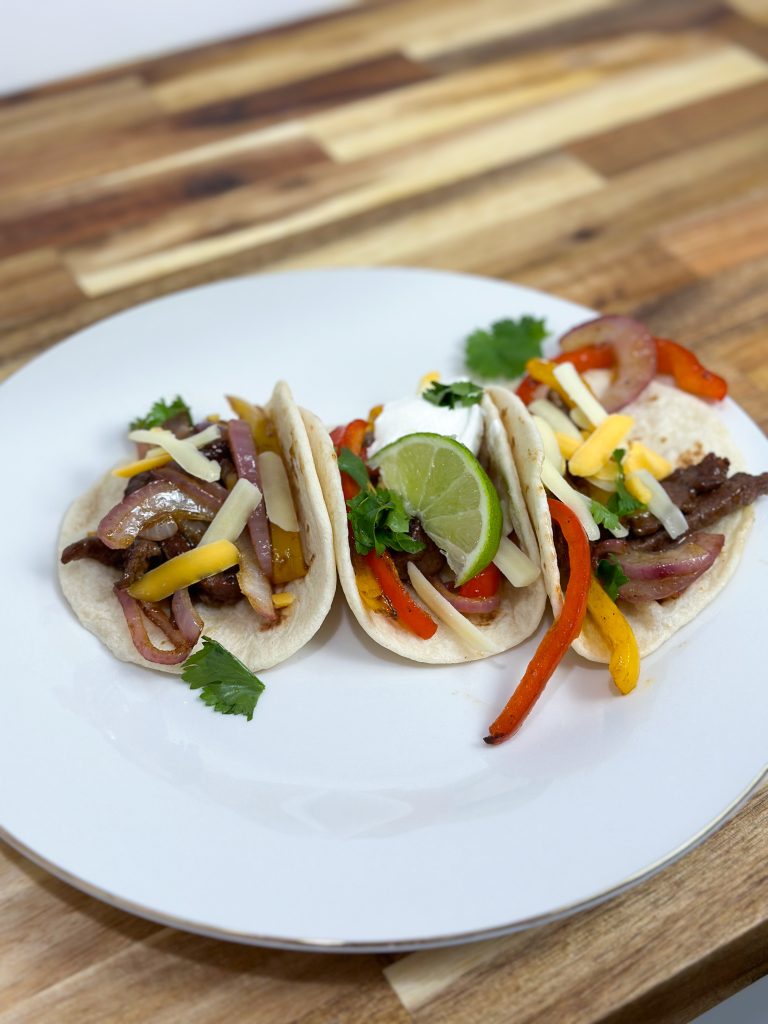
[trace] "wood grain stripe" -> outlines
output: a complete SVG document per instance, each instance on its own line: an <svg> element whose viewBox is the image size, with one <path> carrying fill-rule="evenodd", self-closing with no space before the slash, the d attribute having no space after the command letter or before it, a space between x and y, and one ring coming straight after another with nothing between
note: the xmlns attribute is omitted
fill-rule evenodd
<svg viewBox="0 0 768 1024"><path fill-rule="evenodd" d="M352 12L347 19L334 18L309 24L279 38L255 38L240 48L237 54L215 66L199 65L155 83L152 92L167 111L179 111L277 86L298 79L325 73L338 65L338 53L343 52L349 64L374 59L387 53L403 51L418 60L471 41L481 42L499 35L527 31L538 25L550 24L584 9L604 9L612 0L551 0L544 4L531 4L524 0L475 0L471 8L438 0L401 0L393 3L378 4Z"/></svg>
<svg viewBox="0 0 768 1024"><path fill-rule="evenodd" d="M757 194L736 201L722 208L697 214L683 221L670 224L660 232L659 237L664 247L701 276L709 276L734 265L768 255L768 190L760 190Z"/></svg>
<svg viewBox="0 0 768 1024"><path fill-rule="evenodd" d="M731 860L761 846L760 834L744 835L731 823L686 858L667 869L655 885L645 884L611 901L609 905L582 913L565 921L488 943L481 950L470 948L414 954L384 969L387 978L413 1016L415 1024L449 1024L471 1020L480 1003L484 1024L515 1020L515 1024L537 1024L549 1020L565 1024L593 1021L652 1021L656 1024L680 1021L680 978L708 959L711 928L721 912L728 915L728 940L744 945L746 958L757 964L761 945L768 940L768 875L760 867L739 881L737 889L713 897L712 883L727 872ZM768 791L764 790L746 813L756 819L768 820ZM680 977L667 979L662 968L669 956L679 964ZM695 986L701 1010L707 1006L705 977L699 977ZM549 954L552 948L576 950L564 972L561 957ZM723 985L729 970L740 969L726 960L718 963ZM664 896L675 893L675 911ZM519 1004L510 1001L510 993L520 992ZM691 988L687 988L688 1005L692 1010ZM493 997L504 988L506 998ZM631 1014L618 1015L631 1005Z"/></svg>
<svg viewBox="0 0 768 1024"><path fill-rule="evenodd" d="M592 133L627 124L748 83L765 80L768 75L768 65L754 55L734 45L713 46L711 41L690 37L669 59L654 60L650 55L642 74L634 70L614 74L609 80L508 117L486 129L488 134L511 135L516 141L514 155L520 158L571 142ZM477 120L477 111L471 102L458 102L451 91L442 105L429 104L426 116L417 108L410 116L406 103L405 109L390 110L390 119L381 124L376 110L390 101L373 100L328 117L319 116L309 122L312 131L336 160L350 161L404 144L415 136L421 139ZM515 109L515 96L502 93L486 101L492 117ZM416 87L431 94L432 86Z"/></svg>

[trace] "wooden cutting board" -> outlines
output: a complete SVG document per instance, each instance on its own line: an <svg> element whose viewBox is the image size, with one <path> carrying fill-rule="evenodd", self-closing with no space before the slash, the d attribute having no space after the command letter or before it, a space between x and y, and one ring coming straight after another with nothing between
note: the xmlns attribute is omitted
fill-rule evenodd
<svg viewBox="0 0 768 1024"><path fill-rule="evenodd" d="M765 429L768 425L768 6L765 0L547 0L376 0L297 25L67 81L0 100L0 375L6 376L58 339L119 309L190 285L265 269L357 264L411 264L460 270L522 282L604 310L637 313L658 332L693 346L708 365L728 377L733 395ZM649 882L566 921L477 945L392 957L285 953L245 948L176 932L109 908L49 876L7 846L0 852L0 1024L119 1022L390 1022L682 1023L768 970L768 793L762 791L719 833Z"/></svg>

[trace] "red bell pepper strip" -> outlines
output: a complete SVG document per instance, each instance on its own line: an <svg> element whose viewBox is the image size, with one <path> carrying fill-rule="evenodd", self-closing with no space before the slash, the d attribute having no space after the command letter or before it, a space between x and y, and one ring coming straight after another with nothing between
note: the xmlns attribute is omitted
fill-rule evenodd
<svg viewBox="0 0 768 1024"><path fill-rule="evenodd" d="M657 349L657 371L673 376L676 384L680 389L701 397L714 400L721 400L726 396L728 388L727 383L723 378L706 369L691 350L671 340L656 337L655 341Z"/></svg>
<svg viewBox="0 0 768 1024"><path fill-rule="evenodd" d="M351 421L345 428L337 427L330 435L337 453L343 448L348 448L354 455L361 456L364 438L369 426L368 421L359 419ZM360 492L360 487L347 473L341 472L341 478L342 488L345 500L353 499Z"/></svg>
<svg viewBox="0 0 768 1024"><path fill-rule="evenodd" d="M562 353L550 361L559 364L566 362L572 363L580 373L592 369L604 369L613 366L613 354L609 345L597 345L595 346L587 346ZM526 375L516 391L517 396L527 405L532 401L539 383L530 376Z"/></svg>
<svg viewBox="0 0 768 1024"><path fill-rule="evenodd" d="M414 600L400 579L391 556L385 552L380 556L373 549L364 558L374 574L385 596L395 611L398 621L411 632L423 639L428 639L434 635L437 629L437 625L428 613L423 610Z"/></svg>
<svg viewBox="0 0 768 1024"><path fill-rule="evenodd" d="M566 505L552 498L547 498L553 520L559 524L568 547L570 573L560 614L543 638L523 677L501 713L489 728L489 735L484 738L485 742L493 745L501 743L517 731L543 691L545 686L575 638L579 635L586 612L591 573L589 541L577 517Z"/></svg>
<svg viewBox="0 0 768 1024"><path fill-rule="evenodd" d="M463 597L476 598L482 598L493 597L497 592L499 588L501 577L500 571L492 561L485 569L458 588L458 594Z"/></svg>

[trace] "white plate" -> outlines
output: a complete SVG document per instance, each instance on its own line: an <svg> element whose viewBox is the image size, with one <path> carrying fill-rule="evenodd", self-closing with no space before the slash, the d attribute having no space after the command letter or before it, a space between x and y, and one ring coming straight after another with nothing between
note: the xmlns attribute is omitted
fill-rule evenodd
<svg viewBox="0 0 768 1024"><path fill-rule="evenodd" d="M478 278L411 270L344 270L256 277L178 294L113 317L58 346L17 374L0 391L6 483L0 515L3 549L3 696L0 720L0 828L8 840L55 873L111 903L178 927L259 944L390 949L463 941L533 924L596 900L661 866L723 820L763 774L768 697L761 647L768 552L768 501L759 503L758 520L737 576L715 603L643 665L640 686L628 699L614 694L606 670L569 655L519 736L499 748L487 747L481 737L525 668L537 640L506 655L464 667L436 668L406 663L370 643L348 616L340 594L322 631L302 652L264 675L267 688L252 722L214 714L176 678L118 663L74 618L57 588L54 547L66 505L123 452L125 424L160 396L184 395L199 414L224 409L224 391L265 398L277 378L287 377L298 399L333 425L365 413L372 404L407 393L426 370L439 369L449 378L462 372L462 341L472 329L506 316L534 313L556 334L587 316L584 309L530 290ZM723 414L754 470L768 468L768 443L736 405L727 401Z"/></svg>

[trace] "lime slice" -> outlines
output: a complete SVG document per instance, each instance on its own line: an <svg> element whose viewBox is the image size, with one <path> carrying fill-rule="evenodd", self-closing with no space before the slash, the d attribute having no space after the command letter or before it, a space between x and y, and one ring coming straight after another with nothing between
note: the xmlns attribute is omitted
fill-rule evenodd
<svg viewBox="0 0 768 1024"><path fill-rule="evenodd" d="M402 498L407 512L420 520L425 531L445 555L449 566L456 574L458 586L473 577L490 563L496 554L501 536L502 516L499 498L490 479L474 455L463 445L451 438L438 434L422 432L407 435L384 447L369 460L371 466L379 469L383 485Z"/></svg>

